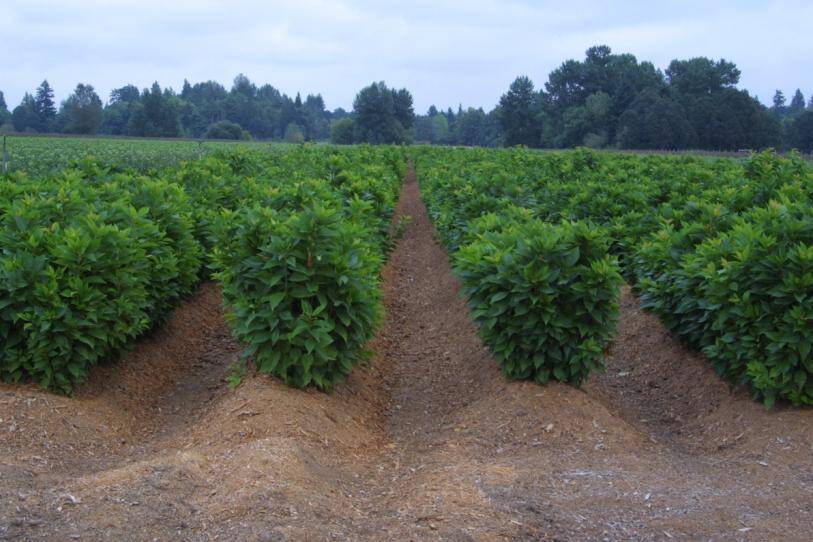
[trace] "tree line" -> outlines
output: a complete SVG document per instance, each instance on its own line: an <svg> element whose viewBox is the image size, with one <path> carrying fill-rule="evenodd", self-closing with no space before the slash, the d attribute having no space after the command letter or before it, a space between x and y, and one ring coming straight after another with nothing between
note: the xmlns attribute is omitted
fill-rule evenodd
<svg viewBox="0 0 813 542"><path fill-rule="evenodd" d="M542 90L536 91L531 80L526 77L517 78L500 100L496 111L504 130L503 136L505 145L523 144L532 147L564 148L578 146L642 149L689 149L730 150L792 147L811 151L813 103L805 107L801 91L797 91L792 115L783 109L767 108L745 90L737 88L741 73L735 64L722 59L717 61L702 57L672 61L663 73L650 62L640 62L631 54L613 54L608 46L596 46L587 50L584 61L569 60L551 73Z"/></svg>
<svg viewBox="0 0 813 542"><path fill-rule="evenodd" d="M0 91L0 124L20 132L47 133L52 132L94 135L99 134L142 137L177 137L235 139L285 139L295 142L309 140L324 140L330 138L330 120L348 115L343 110L327 111L321 95L309 95L303 100L298 93L293 99L270 85L257 86L243 75L237 75L230 90L213 81L191 84L185 80L180 94L169 88L162 88L156 81L151 87L140 90L132 84L112 90L105 105L92 86L80 83L66 100L56 107L53 90L46 79L33 93L26 93L19 106L9 113Z"/></svg>
<svg viewBox="0 0 813 542"><path fill-rule="evenodd" d="M793 148L813 152L813 95L808 103L798 88L789 103L778 90L769 108L738 86L741 72L733 62L702 57L672 61L664 71L630 54L615 54L607 45L588 48L584 60L568 60L553 71L538 91L528 76L517 77L492 111L476 108L439 109L432 105L424 115L415 115L412 95L408 90L390 88L380 81L359 90L350 113L340 108L329 111L320 94L290 97L269 84L258 86L243 75L236 76L230 89L214 81L191 84L185 80L180 92L155 84L142 90L131 84L113 90L105 104L91 85L80 83L58 107L47 79L10 112L0 91L0 131L230 139L264 139L294 142L330 140L336 143L424 143L475 146L524 146L536 148L569 148L579 146L599 148L729 150L775 148Z"/></svg>

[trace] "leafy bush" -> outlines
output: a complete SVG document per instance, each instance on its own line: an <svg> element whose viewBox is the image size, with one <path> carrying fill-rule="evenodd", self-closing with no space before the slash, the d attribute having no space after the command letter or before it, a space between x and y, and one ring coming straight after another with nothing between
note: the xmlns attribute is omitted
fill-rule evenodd
<svg viewBox="0 0 813 542"><path fill-rule="evenodd" d="M204 139L235 140L247 140L251 139L250 133L246 131L238 124L227 120L223 120L212 124L208 127L204 135Z"/></svg>
<svg viewBox="0 0 813 542"><path fill-rule="evenodd" d="M813 209L807 204L773 202L766 207L752 211L729 231L705 242L683 264L687 277L695 278L699 286L696 293L687 291L685 296L702 298L706 313L700 321L708 329L705 340L700 345L720 373L734 380L747 383L770 406L778 397L796 404L813 404Z"/></svg>
<svg viewBox="0 0 813 542"><path fill-rule="evenodd" d="M4 379L15 381L27 376L36 379L44 387L68 394L84 379L90 366L124 348L141 333L167 316L171 308L196 285L202 249L192 236L191 210L181 189L165 181L131 177L88 162L70 168L57 177L32 180L17 176L14 190L0 182L0 194L15 194L15 198L3 198L0 205L0 336L2 340L0 370Z"/></svg>
<svg viewBox="0 0 813 542"><path fill-rule="evenodd" d="M372 335L380 316L379 269L388 246L388 236L396 198L404 169L403 152L389 149L362 147L343 150L306 146L289 150L271 165L264 159L256 180L252 180L249 208L241 195L236 206L229 202L216 217L207 218L217 272L215 276L222 285L229 321L236 337L247 345L246 356L252 358L261 372L275 374L292 386L327 389L343 378L364 355L364 344Z"/></svg>
<svg viewBox="0 0 813 542"><path fill-rule="evenodd" d="M368 163L364 161L354 167L347 167L337 173L333 179L333 184L340 198L344 200L351 220L360 220L373 231L382 249L388 246L388 237L398 192L397 188L404 175L400 173L400 168L395 168L378 163Z"/></svg>
<svg viewBox="0 0 813 542"><path fill-rule="evenodd" d="M159 257L175 259L177 269L171 274L167 287L155 294L155 306L154 319L161 320L168 315L170 310L184 297L192 293L199 282L199 277L203 256L203 248L194 236L194 224L192 216L192 207L182 188L177 185L161 180L153 180L146 178L136 178L128 185L129 199L134 207L145 210L145 217L156 224L160 233L156 242L168 248L169 254L162 256L155 254L148 256L155 258Z"/></svg>
<svg viewBox="0 0 813 542"><path fill-rule="evenodd" d="M502 224L500 231L482 233L470 244L462 247L455 256L455 265L475 321L479 324L481 335L499 361L506 377L517 379L532 379L542 384L551 379L579 385L592 369L600 369L603 350L613 331L618 311L617 301L621 280L616 262L607 255L609 240L600 230L582 223L547 224L534 220Z"/></svg>
<svg viewBox="0 0 813 542"><path fill-rule="evenodd" d="M641 244L633 259L636 277L636 289L640 294L643 307L657 314L667 327L677 332L694 345L705 344L707 329L704 324L707 305L706 301L694 294L699 286L698 277L688 277L681 263L706 239L728 229L736 216L722 206L691 202L681 214L684 223L677 219L665 224L662 229Z"/></svg>
<svg viewBox="0 0 813 542"><path fill-rule="evenodd" d="M123 228L133 225L133 232L138 232L141 245L151 266L151 275L148 288L151 302L150 315L154 322L163 321L173 307L198 284L202 255L202 246L194 239L193 209L183 189L176 184L164 180L122 173L93 159L86 159L77 162L62 173L62 177L73 184L73 189L81 192L83 199L93 206L107 222L118 224ZM61 181L57 176L56 181L58 187ZM138 217L132 217L134 208ZM116 205L120 201L125 205Z"/></svg>
<svg viewBox="0 0 813 542"><path fill-rule="evenodd" d="M258 208L240 212L232 217L237 223L232 240L216 251L216 260L220 270L216 275L222 285L225 302L230 309L228 318L236 337L247 345L245 355L253 358L260 372L274 374L287 384L299 387L314 385L321 389L329 389L348 374L364 353L364 344L372 335L381 314L377 272L382 259L366 239L370 234L357 224L343 218L340 210L310 202L300 211L287 215L269 208Z"/></svg>
<svg viewBox="0 0 813 542"><path fill-rule="evenodd" d="M208 157L184 164L169 177L183 188L192 206L192 217L195 239L204 247L204 259L208 265L212 264L211 255L215 242L215 230L223 210L233 210L256 202L256 196L260 191L259 182L251 175L240 173L235 173L235 169L240 170L253 169L242 157L245 153L235 153L228 159L222 156Z"/></svg>
<svg viewBox="0 0 813 542"><path fill-rule="evenodd" d="M694 346L705 352L719 373L737 382L746 383L770 406L779 397L797 404L809 404L813 398L809 375L813 366L813 357L810 352L813 311L813 270L810 259L813 241L813 208L802 198L790 202L786 197L783 203L775 201L739 216L730 213L706 214L700 221L686 223L678 230L667 227L642 246L636 257L643 305L658 314L667 325ZM779 194L794 191L790 188L781 190Z"/></svg>
<svg viewBox="0 0 813 542"><path fill-rule="evenodd" d="M7 210L0 235L0 333L3 339L1 372L4 379L16 381L27 375L35 379L44 387L68 394L85 377L89 366L118 350L149 327L150 294L149 287L150 269L144 248L133 228L123 229L113 224L107 224L88 209L88 217L76 216L64 221L43 220L49 207L57 208L63 204L74 205L78 209L84 207L75 194L66 194L39 202L29 199Z"/></svg>

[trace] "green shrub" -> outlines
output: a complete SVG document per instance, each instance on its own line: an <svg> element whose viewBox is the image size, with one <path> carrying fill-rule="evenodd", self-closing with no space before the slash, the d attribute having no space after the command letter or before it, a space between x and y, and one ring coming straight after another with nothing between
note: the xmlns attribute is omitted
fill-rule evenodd
<svg viewBox="0 0 813 542"><path fill-rule="evenodd" d="M698 284L697 293L685 292L703 300L706 311L701 321L712 339L701 345L718 372L736 381L748 383L769 407L780 397L794 404L813 404L813 209L805 203L772 203L764 208L752 211L729 231L702 244L684 263L685 274Z"/></svg>
<svg viewBox="0 0 813 542"><path fill-rule="evenodd" d="M668 226L642 245L635 258L643 306L659 315L667 326L708 356L717 372L736 382L746 383L770 406L780 397L796 404L809 404L813 398L813 384L808 377L813 367L813 271L811 260L813 241L813 208L803 199L789 203L786 198L785 203L773 202L764 207L752 209L741 216L713 212L716 207L710 206L699 221L684 223L678 231ZM779 192L794 192L790 187Z"/></svg>
<svg viewBox="0 0 813 542"><path fill-rule="evenodd" d="M153 323L162 322L174 306L198 284L202 255L202 246L194 237L193 209L182 187L164 180L121 173L90 159L86 159L75 164L52 182L43 181L39 184L58 189L69 186L80 193L83 200L92 206L105 223L116 224L131 231L137 237L148 261L151 274L148 287L148 295L151 302L149 312Z"/></svg>
<svg viewBox="0 0 813 542"><path fill-rule="evenodd" d="M251 139L250 133L243 129L239 124L227 120L223 120L218 122L210 124L206 130L203 136L206 139L233 140L247 140Z"/></svg>
<svg viewBox="0 0 813 542"><path fill-rule="evenodd" d="M516 207L526 209L538 219L551 223L584 219L606 228L612 237L610 253L618 257L625 275L641 296L643 306L657 314L670 329L707 354L717 371L738 382L747 382L767 404L782 398L799 405L811 402L810 356L811 300L808 269L813 182L810 165L792 153L788 159L769 151L757 154L746 161L692 157L635 156L589 152L537 153L516 150L490 152L420 148L415 151L426 202L441 238L451 251L470 242L483 244L491 234L522 218Z"/></svg>
<svg viewBox="0 0 813 542"><path fill-rule="evenodd" d="M479 325L481 335L500 363L504 374L512 379L532 379L543 384L551 378L578 386L592 370L602 368L603 349L613 332L618 312L618 297L621 280L616 262L607 255L609 240L600 230L583 223L566 223L555 225L531 221L503 224L500 231L483 233L476 240L460 249L455 256L455 264L474 319Z"/></svg>
<svg viewBox="0 0 813 542"><path fill-rule="evenodd" d="M146 178L136 178L128 187L130 200L136 208L144 211L146 218L156 224L160 233L155 243L166 248L170 254L160 255L144 246L152 258L175 259L175 271L170 273L167 286L160 291L155 292L155 309L153 320L163 320L174 306L184 297L192 293L198 284L203 255L202 245L195 238L192 206L182 188L177 185L161 180L153 180ZM160 267L156 261L155 269Z"/></svg>
<svg viewBox="0 0 813 542"><path fill-rule="evenodd" d="M89 366L117 351L149 327L150 302L148 289L150 273L145 252L131 230L122 229L115 225L101 223L98 217L77 218L64 226L57 222L50 225L35 225L40 209L33 205L10 210L0 236L3 251L0 255L0 334L4 340L0 369L5 380L17 381L26 376L36 379L43 387L70 394L75 386L85 378Z"/></svg>
<svg viewBox="0 0 813 542"><path fill-rule="evenodd" d="M163 320L174 305L196 285L201 249L194 239L189 206L181 188L166 182L120 174L86 161L54 177L35 180L19 177L14 191L2 186L0 193L15 193L14 198L0 200L0 338L0 372L5 380L17 381L26 376L55 391L68 394L84 379L90 366L117 353L145 330Z"/></svg>
<svg viewBox="0 0 813 542"><path fill-rule="evenodd" d="M404 166L402 150L375 148L334 149L308 146L273 148L265 152L215 152L210 156L145 178L90 158L75 161L60 173L34 180L18 173L0 178L0 376L7 380L34 378L44 386L68 394L86 375L90 366L128 346L141 333L165 319L172 307L198 284L202 258L210 264L217 258L236 336L248 343L261 371L278 373L290 384L328 388L358 362L379 316L379 270ZM284 278L283 285L263 282L277 273ZM268 222L256 223L257 215Z"/></svg>
<svg viewBox="0 0 813 542"><path fill-rule="evenodd" d="M691 202L679 215L680 219L675 218L641 244L635 254L633 264L636 276L636 289L640 294L643 307L657 314L668 328L675 331L695 347L702 348L710 340L706 323L707 301L698 295L701 280L695 276L688 276L683 267L684 260L705 240L729 229L736 216L720 205L705 204ZM677 229L672 224L678 224Z"/></svg>
<svg viewBox="0 0 813 542"><path fill-rule="evenodd" d="M384 165L375 163L371 164L363 163L363 167L347 168L336 175L333 180L334 185L341 197L347 202L353 202L354 207L361 205L369 209L362 214L357 211L351 211L357 218L363 220L375 233L382 247L387 245L391 219L395 207L398 191L393 188L401 185L401 177L395 174Z"/></svg>
<svg viewBox="0 0 813 542"><path fill-rule="evenodd" d="M168 177L183 188L188 196L192 209L193 236L203 249L201 275L208 276L213 266L212 252L216 242L217 231L224 211L230 211L246 206L256 204L261 188L259 181L252 175L256 167L245 152L222 153L184 164Z"/></svg>
<svg viewBox="0 0 813 542"><path fill-rule="evenodd" d="M298 387L313 385L321 389L329 389L348 374L364 353L364 345L372 336L381 315L378 280L381 256L368 239L370 233L356 223L344 219L340 210L314 203L287 215L269 208L257 208L237 213L231 217L237 225L232 231L233 237L216 250L215 256L219 270L216 276L222 286L230 324L236 337L247 345L245 355L252 357L260 372L279 376L286 384Z"/></svg>

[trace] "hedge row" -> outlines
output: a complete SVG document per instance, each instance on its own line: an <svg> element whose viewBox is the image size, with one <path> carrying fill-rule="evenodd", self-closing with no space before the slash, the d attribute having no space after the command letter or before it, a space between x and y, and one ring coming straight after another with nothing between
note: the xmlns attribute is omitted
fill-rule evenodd
<svg viewBox="0 0 813 542"><path fill-rule="evenodd" d="M71 393L93 364L116 355L142 333L164 320L172 308L210 272L222 283L230 324L262 371L276 374L292 385L329 387L363 355L363 344L372 333L379 314L378 269L388 246L386 235L405 164L398 149L307 147L287 147L285 151L219 153L149 177L100 165L93 158L76 163L59 174L33 180L20 173L0 179L0 376L10 382L29 377L55 392Z"/></svg>
<svg viewBox="0 0 813 542"><path fill-rule="evenodd" d="M193 237L192 208L184 192L178 186L165 181L112 172L87 163L54 177L34 181L19 175L0 182L0 336L2 340L0 372L5 380L17 381L28 375L44 387L68 394L85 377L90 366L126 347L133 339L166 317L171 307L194 288L200 266L201 249Z"/></svg>
<svg viewBox="0 0 813 542"><path fill-rule="evenodd" d="M247 345L245 356L253 360L261 373L274 374L290 385L301 387L312 385L326 390L345 377L366 354L363 346L372 336L380 319L380 267L389 245L387 235L405 165L401 151L387 148L357 148L327 157L327 174L323 179L286 182L259 182L260 190L250 197L251 205L243 205L210 221L215 276L222 286L228 319L237 338Z"/></svg>
<svg viewBox="0 0 813 542"><path fill-rule="evenodd" d="M416 154L419 177L426 202L442 241L452 252L453 262L482 338L496 357L505 376L514 379L532 379L542 384L552 379L579 386L591 370L601 369L604 350L614 330L618 313L618 293L621 282L617 261L609 255L610 240L606 229L584 222L564 220L548 224L534 217L536 196L528 183L513 180L512 176L533 154L498 151L492 156L502 156L507 163L487 160L467 162L473 156L483 158L489 156L482 151L442 151L423 149ZM476 168L478 175L469 175L470 168Z"/></svg>
<svg viewBox="0 0 813 542"><path fill-rule="evenodd" d="M481 233L482 225L470 219L490 213L492 222L531 216L548 223L585 221L610 233L609 251L619 259L623 275L641 295L645 307L658 314L668 326L706 354L717 370L736 383L746 383L768 405L781 398L796 404L810 404L813 366L810 337L813 326L813 292L808 257L812 244L808 231L813 219L813 178L809 165L794 155L783 159L767 151L746 161L611 154L582 150L560 153L542 153L520 150L489 151L420 149L416 154L428 205L443 240L453 251Z"/></svg>

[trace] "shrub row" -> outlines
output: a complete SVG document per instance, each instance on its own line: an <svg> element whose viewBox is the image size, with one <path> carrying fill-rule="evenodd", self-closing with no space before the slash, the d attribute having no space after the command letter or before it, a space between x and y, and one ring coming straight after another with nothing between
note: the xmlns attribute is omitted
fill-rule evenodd
<svg viewBox="0 0 813 542"><path fill-rule="evenodd" d="M164 181L111 172L87 162L53 177L32 180L20 175L0 182L0 337L0 372L5 380L15 381L31 376L44 387L70 394L93 364L122 350L137 336L166 317L171 307L196 286L201 250L192 235L191 207L182 189Z"/></svg>
<svg viewBox="0 0 813 542"><path fill-rule="evenodd" d="M680 230L665 229L642 246L639 287L644 306L659 315L668 326L706 354L718 372L736 382L748 384L770 406L779 398L798 404L813 404L813 233L813 207L806 200L772 202L731 219L721 233L714 234L714 229L697 222L686 224ZM686 239L696 233L695 246L686 251Z"/></svg>
<svg viewBox="0 0 813 542"><path fill-rule="evenodd" d="M504 376L514 379L532 379L543 384L551 378L579 386L592 369L600 369L603 350L614 328L618 311L617 298L621 280L616 264L607 254L609 239L596 229L583 223L546 224L536 220L500 224L498 230L486 231L469 244L463 246L455 256L455 265L475 321L479 324L481 335L500 363Z"/></svg>
<svg viewBox="0 0 813 542"><path fill-rule="evenodd" d="M810 404L813 357L809 347L813 298L806 258L812 245L806 228L813 222L813 179L809 165L794 155L783 159L767 151L745 161L610 154L583 150L561 153L541 153L519 150L440 150L423 148L415 153L429 209L443 241L454 251L482 233L484 220L492 227L509 217L534 217L554 225L564 221L587 221L607 230L610 237L610 253L618 257L624 277L634 285L646 307L689 342L704 352L719 372L735 382L747 383L768 405L781 398L796 404ZM471 218L485 216L479 223Z"/></svg>
<svg viewBox="0 0 813 542"><path fill-rule="evenodd" d="M356 148L351 155L336 153L326 161L328 175L320 179L265 185L252 199L253 205L222 213L212 229L215 246L213 253L217 279L222 285L229 321L236 336L247 345L245 356L252 359L260 372L276 375L289 385L300 387L312 385L326 390L345 377L365 355L364 345L372 336L380 319L380 267L389 244L387 235L404 168L403 154L393 148Z"/></svg>
<svg viewBox="0 0 813 542"><path fill-rule="evenodd" d="M363 354L363 345L379 320L379 267L388 246L386 235L405 166L402 152L393 148L335 148L306 146L268 152L235 151L215 154L148 177L103 166L89 158L56 174L34 180L18 173L0 180L0 374L5 380L36 379L43 387L70 394L93 364L116 355L147 329L163 321L181 298L191 292L204 274L213 271L222 285L230 323L261 371L278 375L291 385L326 388L345 375Z"/></svg>
<svg viewBox="0 0 813 542"><path fill-rule="evenodd" d="M604 350L615 328L618 310L618 292L621 280L616 259L609 255L610 240L606 229L584 222L565 220L547 223L535 218L538 198L532 185L513 176L537 160L535 155L519 151L495 151L505 162L491 162L483 151L439 151L424 149L418 153L418 170L428 207L442 240L453 253L453 262L482 338L500 363L503 374L512 379L532 379L543 384L551 379L579 386L591 370L601 369Z"/></svg>

